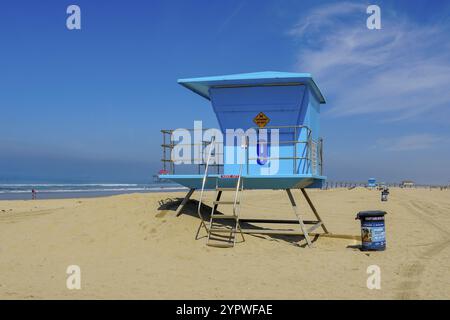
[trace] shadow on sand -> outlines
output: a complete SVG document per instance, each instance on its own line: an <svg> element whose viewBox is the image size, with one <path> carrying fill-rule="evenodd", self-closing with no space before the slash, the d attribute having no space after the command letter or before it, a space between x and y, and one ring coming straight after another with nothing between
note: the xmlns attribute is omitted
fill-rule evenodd
<svg viewBox="0 0 450 320"><path fill-rule="evenodd" d="M247 236L251 236L263 239L268 239L284 241L294 246L301 247L307 247L307 242L300 244L300 242L304 242L305 237L301 235L278 235L268 234L260 235L251 233L253 234L244 234ZM168 198L160 200L158 210L162 212L157 214L157 217L165 216L170 210L175 212L183 200L183 198L177 198ZM183 208L182 214L188 215L197 219L201 219L198 215L198 200L190 199ZM241 229L264 230L275 230L272 228L266 228L246 222L240 222ZM205 221L209 221L212 209L212 207L202 203L201 213ZM233 222L228 220L218 220L216 223L224 227L230 227L234 226ZM312 243L316 242L319 237L318 233L311 238ZM216 209L215 214L224 214ZM292 229L275 229L278 230L294 230Z"/></svg>

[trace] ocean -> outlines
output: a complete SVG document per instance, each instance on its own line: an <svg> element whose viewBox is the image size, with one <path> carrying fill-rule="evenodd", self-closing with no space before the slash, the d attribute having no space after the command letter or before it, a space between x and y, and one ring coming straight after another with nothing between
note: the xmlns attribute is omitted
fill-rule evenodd
<svg viewBox="0 0 450 320"><path fill-rule="evenodd" d="M0 200L28 200L32 198L32 190L35 189L37 199L47 199L78 198L106 196L131 193L143 193L169 191L184 191L186 188L177 184L168 182L159 182L161 183L143 184L108 183L66 184L60 183L54 184L50 183L40 184L25 183L27 184L15 183L10 183L0 184Z"/></svg>

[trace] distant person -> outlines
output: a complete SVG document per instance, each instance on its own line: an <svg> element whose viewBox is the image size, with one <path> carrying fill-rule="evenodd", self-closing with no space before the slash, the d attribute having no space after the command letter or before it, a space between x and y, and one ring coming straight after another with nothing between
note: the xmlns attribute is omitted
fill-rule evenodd
<svg viewBox="0 0 450 320"><path fill-rule="evenodd" d="M32 200L36 200L36 190L34 189L32 189Z"/></svg>

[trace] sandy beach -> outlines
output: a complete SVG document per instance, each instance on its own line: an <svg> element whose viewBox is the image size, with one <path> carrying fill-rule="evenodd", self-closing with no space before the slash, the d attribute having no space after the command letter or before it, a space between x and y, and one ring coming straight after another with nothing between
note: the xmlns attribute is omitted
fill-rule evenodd
<svg viewBox="0 0 450 320"><path fill-rule="evenodd" d="M214 248L205 245L205 239L193 239L200 220L196 216L197 192L180 217L175 217L175 210L184 193L131 194L100 198L15 201L0 201L0 299L251 299L450 299L450 191L392 188L388 202L380 202L380 192L357 188L356 189L310 190L310 195L331 232L339 236L319 237L314 243L314 248L303 247L304 239L292 237L249 235L232 249ZM245 191L242 207L242 217L261 217L294 218L287 196L283 191ZM362 252L358 249L360 230L359 221L353 220L358 210L386 210L387 251L381 252ZM66 285L66 268L70 265L80 265L82 286L81 290L67 290ZM378 265L381 269L381 290L369 290L366 285L367 275L366 270L369 265ZM305 219L313 217L299 191L293 190ZM209 193L206 202L211 205L213 193Z"/></svg>

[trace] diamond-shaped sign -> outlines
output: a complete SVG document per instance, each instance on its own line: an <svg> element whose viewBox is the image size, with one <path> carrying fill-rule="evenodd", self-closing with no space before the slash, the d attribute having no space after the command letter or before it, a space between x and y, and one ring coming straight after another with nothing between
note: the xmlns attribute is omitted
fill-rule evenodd
<svg viewBox="0 0 450 320"><path fill-rule="evenodd" d="M270 121L270 119L262 112L260 112L253 120L256 125L260 128L262 128L266 126Z"/></svg>

